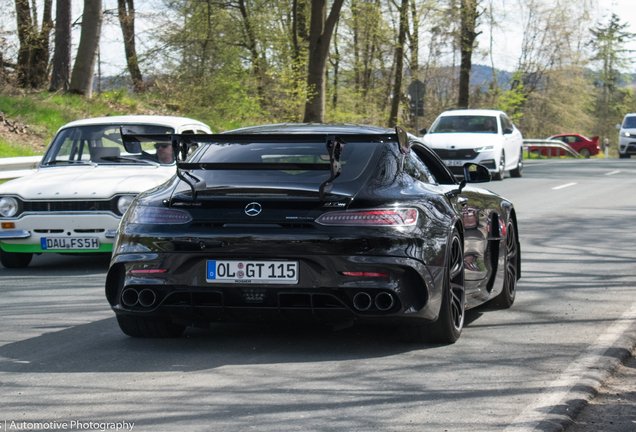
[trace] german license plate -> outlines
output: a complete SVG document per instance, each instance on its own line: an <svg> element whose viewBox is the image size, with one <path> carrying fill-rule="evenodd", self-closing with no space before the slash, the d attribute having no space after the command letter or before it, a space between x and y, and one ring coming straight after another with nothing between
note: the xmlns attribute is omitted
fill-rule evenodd
<svg viewBox="0 0 636 432"><path fill-rule="evenodd" d="M444 163L448 166L463 166L465 162L464 160L444 160Z"/></svg>
<svg viewBox="0 0 636 432"><path fill-rule="evenodd" d="M100 246L98 238L90 237L61 237L57 238L41 238L41 248L44 250L67 250L71 249L78 250L92 250L99 249Z"/></svg>
<svg viewBox="0 0 636 432"><path fill-rule="evenodd" d="M298 284L298 262L294 261L263 261L211 260L207 261L206 272L206 281L210 283L258 284Z"/></svg>

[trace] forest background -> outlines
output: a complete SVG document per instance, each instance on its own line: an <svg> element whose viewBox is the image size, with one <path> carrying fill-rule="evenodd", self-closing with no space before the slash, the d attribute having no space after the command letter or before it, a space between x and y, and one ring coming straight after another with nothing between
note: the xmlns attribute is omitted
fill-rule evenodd
<svg viewBox="0 0 636 432"><path fill-rule="evenodd" d="M247 125L281 122L322 121L406 126L412 133L429 126L441 111L458 108L484 108L505 110L527 138L543 138L558 133L577 133L609 139L615 149L617 138L615 126L627 112L636 112L636 102L631 81L633 36L623 15L602 8L593 0L229 0L155 0L137 5L128 0L0 0L0 111L25 117L38 111L65 110L52 123L61 123L79 117L119 113L168 113L198 118L219 131ZM408 89L417 80L424 89L417 118L412 95ZM118 31L125 49L114 48L114 31ZM125 59L125 68L113 68L117 58ZM502 44L502 37L515 43Z"/></svg>

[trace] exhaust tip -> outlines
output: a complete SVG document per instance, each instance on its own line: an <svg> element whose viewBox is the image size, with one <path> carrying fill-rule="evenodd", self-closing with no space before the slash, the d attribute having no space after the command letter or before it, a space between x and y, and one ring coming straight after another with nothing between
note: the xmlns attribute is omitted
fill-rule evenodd
<svg viewBox="0 0 636 432"><path fill-rule="evenodd" d="M156 296L154 292L150 289L144 289L139 293L138 300L140 305L144 307L148 307L153 306L156 300Z"/></svg>
<svg viewBox="0 0 636 432"><path fill-rule="evenodd" d="M138 292L134 289L128 289L124 290L121 296L122 301L124 305L128 307L132 307L138 304L139 300L139 296Z"/></svg>
<svg viewBox="0 0 636 432"><path fill-rule="evenodd" d="M377 295L375 299L375 304L378 310L382 311L386 311L391 309L395 303L393 297L390 293L382 292Z"/></svg>
<svg viewBox="0 0 636 432"><path fill-rule="evenodd" d="M369 309L372 305L372 301L371 297L368 293L364 292L358 292L353 298L353 304L356 309L361 311L365 311Z"/></svg>

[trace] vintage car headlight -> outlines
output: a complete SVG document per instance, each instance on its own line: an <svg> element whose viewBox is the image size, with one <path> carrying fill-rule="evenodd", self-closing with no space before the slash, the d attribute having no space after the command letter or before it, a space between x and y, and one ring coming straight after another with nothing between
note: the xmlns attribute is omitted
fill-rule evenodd
<svg viewBox="0 0 636 432"><path fill-rule="evenodd" d="M124 214L134 199L134 196L125 195L120 197L117 202L117 208L120 214Z"/></svg>
<svg viewBox="0 0 636 432"><path fill-rule="evenodd" d="M183 224L193 221L191 215L185 211L177 209L171 209L159 207L150 207L137 205L131 211L131 213L127 223L134 224Z"/></svg>
<svg viewBox="0 0 636 432"><path fill-rule="evenodd" d="M475 152L480 153L486 151L494 150L494 145L490 145L486 146L480 147L474 149Z"/></svg>
<svg viewBox="0 0 636 432"><path fill-rule="evenodd" d="M11 217L16 215L18 211L18 203L16 199L11 197L2 197L0 200L0 215L4 217Z"/></svg>

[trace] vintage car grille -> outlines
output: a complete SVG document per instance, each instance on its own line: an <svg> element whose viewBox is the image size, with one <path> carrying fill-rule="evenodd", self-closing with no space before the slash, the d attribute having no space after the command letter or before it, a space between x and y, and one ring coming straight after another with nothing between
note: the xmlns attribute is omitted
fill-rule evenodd
<svg viewBox="0 0 636 432"><path fill-rule="evenodd" d="M24 201L22 204L22 212L66 212L89 211L115 211L116 205L113 200L91 200L93 201L75 200L64 201L62 200L57 200L53 201Z"/></svg>
<svg viewBox="0 0 636 432"><path fill-rule="evenodd" d="M447 149L433 149L441 159L446 160L471 160L476 158L480 154L471 149L445 150Z"/></svg>

